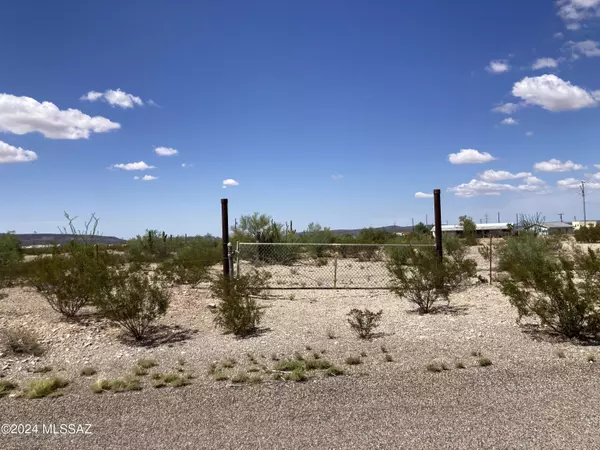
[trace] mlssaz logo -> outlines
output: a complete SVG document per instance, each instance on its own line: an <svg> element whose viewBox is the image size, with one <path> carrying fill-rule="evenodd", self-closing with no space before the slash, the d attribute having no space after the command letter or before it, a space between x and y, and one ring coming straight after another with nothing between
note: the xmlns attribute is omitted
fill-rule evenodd
<svg viewBox="0 0 600 450"><path fill-rule="evenodd" d="M43 434L68 435L91 435L91 424L43 424Z"/></svg>

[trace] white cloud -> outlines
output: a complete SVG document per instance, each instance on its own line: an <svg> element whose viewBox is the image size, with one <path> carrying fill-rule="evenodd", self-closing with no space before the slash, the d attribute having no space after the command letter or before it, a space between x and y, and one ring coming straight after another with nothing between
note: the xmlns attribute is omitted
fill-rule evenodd
<svg viewBox="0 0 600 450"><path fill-rule="evenodd" d="M181 166L183 168L192 168L193 166L193 164L187 163L182 163Z"/></svg>
<svg viewBox="0 0 600 450"><path fill-rule="evenodd" d="M540 106L545 109L554 112L579 109L596 106L597 101L590 92L580 87L571 84L554 75L548 74L537 77L527 77L514 84L512 91L513 95L522 99L528 104Z"/></svg>
<svg viewBox="0 0 600 450"><path fill-rule="evenodd" d="M501 121L501 124L508 125L515 125L519 123L514 119L510 117L509 118L505 118L505 119Z"/></svg>
<svg viewBox="0 0 600 450"><path fill-rule="evenodd" d="M339 180L343 178L344 176L345 175L338 174L334 174L333 176L332 174L332 179L335 180Z"/></svg>
<svg viewBox="0 0 600 450"><path fill-rule="evenodd" d="M528 137L530 137L534 135L534 133L535 132L529 131L524 134Z"/></svg>
<svg viewBox="0 0 600 450"><path fill-rule="evenodd" d="M433 198L433 194L431 193L416 192L415 194L415 198L420 199L428 199Z"/></svg>
<svg viewBox="0 0 600 450"><path fill-rule="evenodd" d="M81 97L80 100L95 101L102 99L113 106L118 106L122 108L132 108L136 105L140 106L144 104L141 98L117 89L115 90L110 89L102 93L95 91L91 91Z"/></svg>
<svg viewBox="0 0 600 450"><path fill-rule="evenodd" d="M506 184L491 183L480 180L473 179L468 183L464 183L454 187L448 188L449 191L460 197L489 196L497 196L501 194L501 192L514 189L514 186Z"/></svg>
<svg viewBox="0 0 600 450"><path fill-rule="evenodd" d="M577 164L570 160L563 163L559 160L554 158L547 161L539 162L534 164L534 170L542 172L563 172L579 170L585 169L585 166Z"/></svg>
<svg viewBox="0 0 600 450"><path fill-rule="evenodd" d="M582 180L580 180L573 178L568 178L561 180L557 181L557 186L562 189L579 189L581 185ZM600 189L600 182L585 182L585 189Z"/></svg>
<svg viewBox="0 0 600 450"><path fill-rule="evenodd" d="M492 109L493 112L497 112L505 114L512 114L514 113L521 108L521 106L517 104L513 103L504 103L506 104L502 104L498 105Z"/></svg>
<svg viewBox="0 0 600 450"><path fill-rule="evenodd" d="M0 141L0 164L13 163L18 163L31 162L37 160L37 155L34 151L26 150L20 147L16 147L2 141Z"/></svg>
<svg viewBox="0 0 600 450"><path fill-rule="evenodd" d="M493 73L502 73L506 72L510 70L510 66L507 61L503 60L492 60L486 68L487 71Z"/></svg>
<svg viewBox="0 0 600 450"><path fill-rule="evenodd" d="M600 16L600 0L557 0L558 11L558 15L565 21L567 29L574 30L581 28L580 22Z"/></svg>
<svg viewBox="0 0 600 450"><path fill-rule="evenodd" d="M595 164L594 167L598 169L600 169L600 164Z"/></svg>
<svg viewBox="0 0 600 450"><path fill-rule="evenodd" d="M462 149L457 153L452 153L448 155L448 159L451 164L470 164L485 163L493 161L497 159L490 154L486 152L480 152L474 149Z"/></svg>
<svg viewBox="0 0 600 450"><path fill-rule="evenodd" d="M91 91L89 92L80 98L81 100L94 101L98 100L103 94L99 92L93 91Z"/></svg>
<svg viewBox="0 0 600 450"><path fill-rule="evenodd" d="M533 63L532 68L534 70L538 70L544 68L556 68L558 65L558 61L552 58L539 58Z"/></svg>
<svg viewBox="0 0 600 450"><path fill-rule="evenodd" d="M524 183L516 186L514 185L497 183L474 179L467 183L462 184L455 187L448 188L448 191L453 192L456 196L461 197L490 196L498 196L505 192L520 192L547 193L548 189L545 182L536 177L530 176L525 178Z"/></svg>
<svg viewBox="0 0 600 450"><path fill-rule="evenodd" d="M146 175L140 178L139 176L134 176L133 178L134 180L151 181L155 180L159 177L152 176L150 175Z"/></svg>
<svg viewBox="0 0 600 450"><path fill-rule="evenodd" d="M61 110L51 102L39 102L32 98L23 96L19 97L8 94L0 94L0 132L7 132L22 135L27 133L38 132L51 139L87 139L93 133L102 133L121 128L120 124L113 122L101 116L91 117L75 109Z"/></svg>
<svg viewBox="0 0 600 450"><path fill-rule="evenodd" d="M233 179L227 179L223 181L222 186L224 189L228 187L234 186L238 186L239 184L240 183Z"/></svg>
<svg viewBox="0 0 600 450"><path fill-rule="evenodd" d="M155 148L155 153L160 156L172 156L178 154L178 150L177 150L173 148L163 147L157 147L159 148Z"/></svg>
<svg viewBox="0 0 600 450"><path fill-rule="evenodd" d="M141 170L141 171L145 170L154 169L155 167L156 166L151 166L146 164L143 160L139 162L129 163L124 164L122 163L111 166L113 168L129 171Z"/></svg>
<svg viewBox="0 0 600 450"><path fill-rule="evenodd" d="M482 180L488 182L494 182L506 180L518 179L530 177L533 175L528 172L522 172L514 174L510 172L501 170L500 171L492 170L487 170L477 175Z"/></svg>
<svg viewBox="0 0 600 450"><path fill-rule="evenodd" d="M554 32L554 37L558 39L562 39L564 38L564 34L561 32L556 32L555 34Z"/></svg>
<svg viewBox="0 0 600 450"><path fill-rule="evenodd" d="M579 55L590 57L595 57L600 56L600 47L598 42L590 40L585 41L577 42L570 41L568 44L574 56Z"/></svg>

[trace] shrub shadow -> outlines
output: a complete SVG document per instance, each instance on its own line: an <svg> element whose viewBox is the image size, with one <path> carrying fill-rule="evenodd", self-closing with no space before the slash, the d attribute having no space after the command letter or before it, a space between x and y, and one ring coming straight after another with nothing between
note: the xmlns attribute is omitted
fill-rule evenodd
<svg viewBox="0 0 600 450"><path fill-rule="evenodd" d="M417 315L443 315L460 316L464 316L468 314L469 306L463 305L443 305L441 306L436 306L432 307L428 313L423 313L416 309L408 310L406 314Z"/></svg>
<svg viewBox="0 0 600 450"><path fill-rule="evenodd" d="M239 340L243 340L252 338L259 337L271 331L271 328L265 327L260 327L255 330L251 332L244 335L234 336L235 339ZM232 334L230 333L224 333L227 334Z"/></svg>
<svg viewBox="0 0 600 450"><path fill-rule="evenodd" d="M600 345L600 338L593 336L581 336L578 338L569 338L549 328L544 327L538 324L521 324L520 327L521 331L531 339L538 342L559 343L569 342L575 345L586 346L596 346Z"/></svg>
<svg viewBox="0 0 600 450"><path fill-rule="evenodd" d="M184 342L191 339L192 337L200 331L196 329L185 328L178 325L158 325L149 327L147 332L147 336L144 340L140 341L135 340L130 334L124 331L120 337L121 342L127 345L141 347L153 348L163 345L171 345L177 343Z"/></svg>

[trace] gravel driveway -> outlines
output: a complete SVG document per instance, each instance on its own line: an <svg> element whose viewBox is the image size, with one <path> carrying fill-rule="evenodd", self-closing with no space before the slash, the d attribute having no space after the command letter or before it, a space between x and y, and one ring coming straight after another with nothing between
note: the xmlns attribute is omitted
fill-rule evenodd
<svg viewBox="0 0 600 450"><path fill-rule="evenodd" d="M126 449L273 448L536 448L592 449L600 447L598 404L600 397L599 371L594 364L573 368L549 363L544 367L522 367L512 370L493 368L438 373L403 373L396 377L344 377L307 383L248 386L237 388L211 384L197 384L182 390L161 390L100 396L91 394L28 402L11 399L0 403L0 415L3 423L74 423L91 424L91 435L58 435L0 436L0 449Z"/></svg>

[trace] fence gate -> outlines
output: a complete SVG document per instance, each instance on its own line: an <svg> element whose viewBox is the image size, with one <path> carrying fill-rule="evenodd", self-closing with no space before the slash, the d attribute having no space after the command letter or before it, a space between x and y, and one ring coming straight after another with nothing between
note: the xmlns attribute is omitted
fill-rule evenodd
<svg viewBox="0 0 600 450"><path fill-rule="evenodd" d="M253 269L267 270L272 276L268 283L270 289L385 289L389 288L391 280L388 274L387 263L392 254L406 247L428 247L435 252L435 244L333 244L311 243L243 243L236 243L234 254L235 275L238 276Z"/></svg>

